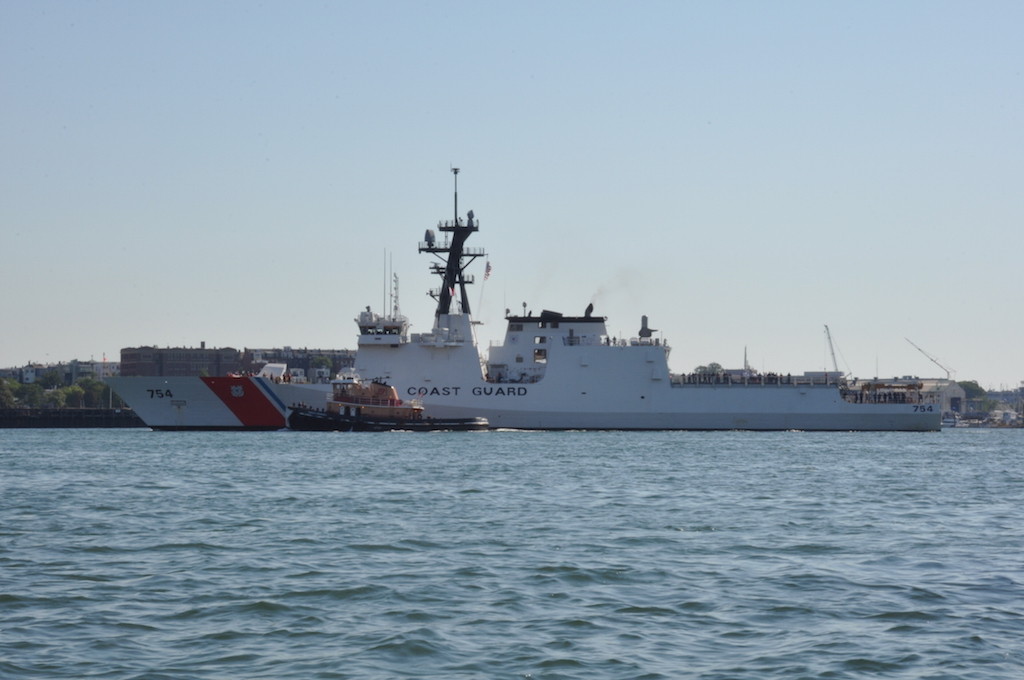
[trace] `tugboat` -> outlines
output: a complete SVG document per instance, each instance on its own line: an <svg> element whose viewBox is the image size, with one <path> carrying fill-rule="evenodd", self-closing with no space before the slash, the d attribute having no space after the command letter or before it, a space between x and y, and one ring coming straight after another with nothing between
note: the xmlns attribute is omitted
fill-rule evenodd
<svg viewBox="0 0 1024 680"><path fill-rule="evenodd" d="M293 404L288 419L288 427L293 430L308 431L349 431L374 432L398 430L421 431L452 430L487 430L489 425L486 419L477 417L437 419L425 417L423 404L419 399L401 400L394 387L377 380L365 382L354 376L344 376L331 382L332 389L322 410L305 404Z"/></svg>

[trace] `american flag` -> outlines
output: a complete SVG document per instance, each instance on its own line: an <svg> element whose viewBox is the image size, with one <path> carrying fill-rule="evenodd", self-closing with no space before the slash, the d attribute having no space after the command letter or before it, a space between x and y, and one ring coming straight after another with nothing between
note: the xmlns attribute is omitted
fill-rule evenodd
<svg viewBox="0 0 1024 680"><path fill-rule="evenodd" d="M491 273L492 269L491 263L488 260L485 267L484 278L485 282L489 277Z"/></svg>

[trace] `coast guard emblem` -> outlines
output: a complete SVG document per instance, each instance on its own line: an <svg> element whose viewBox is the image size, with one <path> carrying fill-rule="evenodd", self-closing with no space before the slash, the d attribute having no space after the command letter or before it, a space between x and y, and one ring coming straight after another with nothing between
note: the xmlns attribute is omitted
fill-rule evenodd
<svg viewBox="0 0 1024 680"><path fill-rule="evenodd" d="M244 387L241 385L233 385L231 388L231 397L244 397Z"/></svg>

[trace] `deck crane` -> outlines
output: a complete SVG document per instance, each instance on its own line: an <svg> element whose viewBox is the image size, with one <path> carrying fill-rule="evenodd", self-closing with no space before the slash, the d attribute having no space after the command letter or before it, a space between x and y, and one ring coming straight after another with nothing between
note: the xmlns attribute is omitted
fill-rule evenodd
<svg viewBox="0 0 1024 680"><path fill-rule="evenodd" d="M955 375L956 371L949 368L940 363L934 356L927 352L908 338L905 338L905 340L941 369L946 372L946 379L951 380L951 374Z"/></svg>
<svg viewBox="0 0 1024 680"><path fill-rule="evenodd" d="M830 353L834 371L838 374L839 372L832 340L831 334L827 323L824 327L827 341Z"/></svg>

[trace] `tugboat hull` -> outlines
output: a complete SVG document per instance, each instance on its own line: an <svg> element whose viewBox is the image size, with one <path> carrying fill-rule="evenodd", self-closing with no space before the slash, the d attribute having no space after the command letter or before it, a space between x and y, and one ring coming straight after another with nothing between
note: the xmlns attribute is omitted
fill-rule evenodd
<svg viewBox="0 0 1024 680"><path fill-rule="evenodd" d="M489 429L488 420L482 418L418 419L390 418L369 418L357 415L347 415L312 409L294 408L288 417L288 427L293 430L306 431L349 431L358 432L409 431L476 431Z"/></svg>

